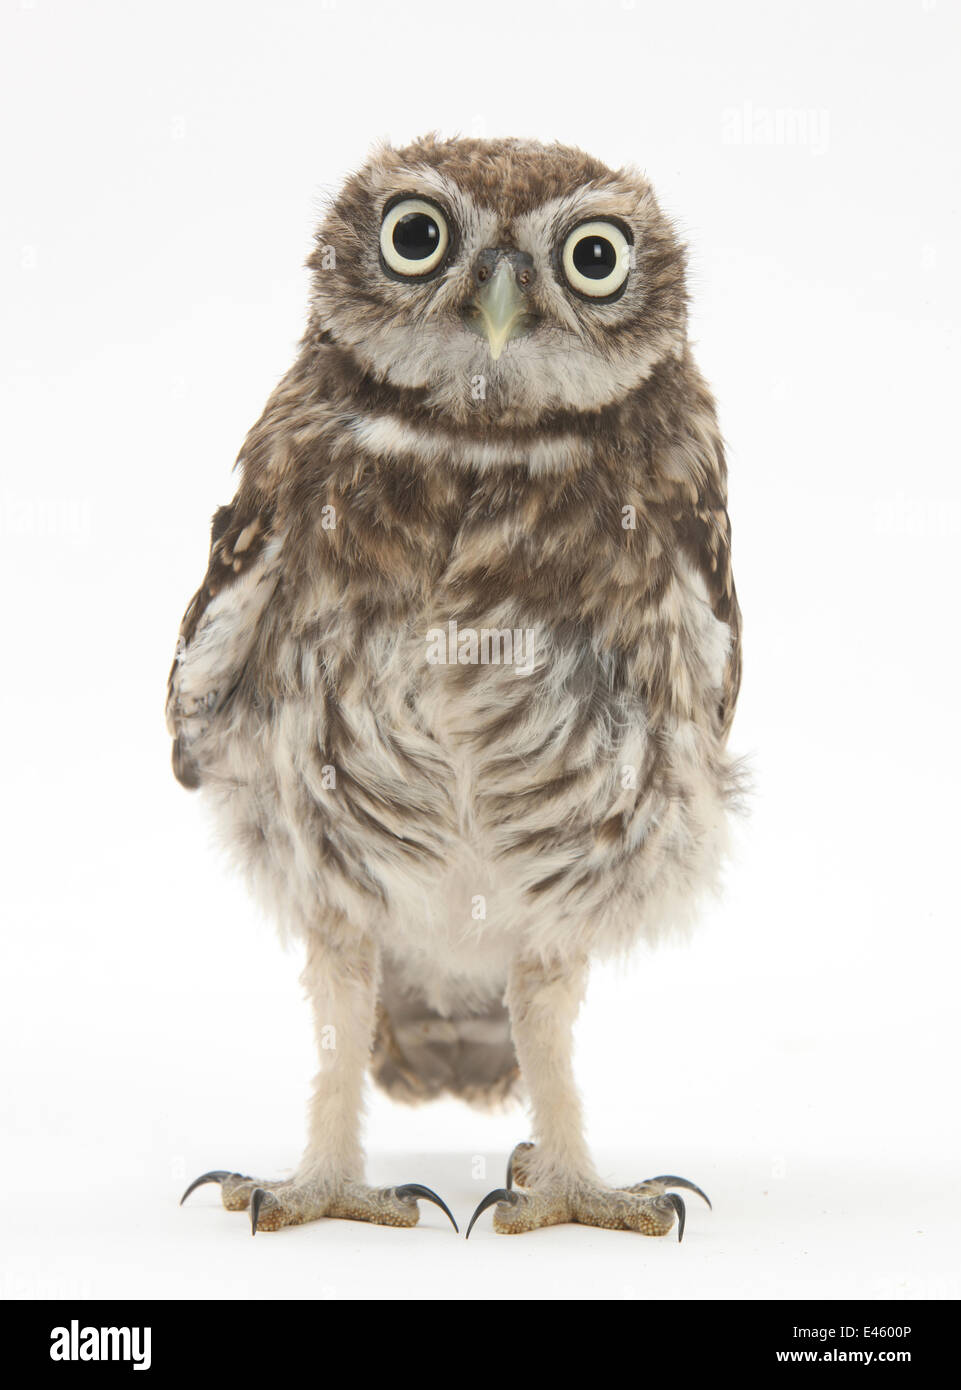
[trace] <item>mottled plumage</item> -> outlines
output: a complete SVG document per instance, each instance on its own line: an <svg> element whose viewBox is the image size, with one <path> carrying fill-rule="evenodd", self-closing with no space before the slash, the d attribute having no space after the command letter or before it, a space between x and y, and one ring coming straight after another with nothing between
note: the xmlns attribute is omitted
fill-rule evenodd
<svg viewBox="0 0 961 1390"><path fill-rule="evenodd" d="M740 679L739 615L731 571L724 456L712 399L687 348L683 252L642 177L613 172L576 150L518 141L427 141L381 152L346 184L316 236L310 318L299 356L243 444L238 495L215 515L208 572L185 617L167 703L177 776L203 789L259 896L284 927L308 942L307 980L319 1027L336 1027L336 1047L323 1049L307 1154L292 1185L264 1184L252 1207L262 1229L340 1211L346 1185L363 1190L357 1112L366 1067L397 1096L416 1099L449 1090L479 1100L504 1096L520 1072L532 1103L537 1148L523 1153L525 1192L498 1205L494 1224L508 1231L568 1218L662 1233L684 1207L664 1189L602 1190L589 1164L570 1075L570 1031L589 961L682 923L717 876L735 774L725 748ZM531 669L503 659L506 631L533 641ZM416 1196L389 1201L392 1224L416 1221ZM224 1201L246 1207L255 1181L230 1179ZM461 636L447 665L432 660L430 642L451 638ZM349 1214L387 1220L381 1203L352 1199ZM447 247L428 275L402 253L415 242L425 265ZM384 242L392 208L405 226Z"/></svg>

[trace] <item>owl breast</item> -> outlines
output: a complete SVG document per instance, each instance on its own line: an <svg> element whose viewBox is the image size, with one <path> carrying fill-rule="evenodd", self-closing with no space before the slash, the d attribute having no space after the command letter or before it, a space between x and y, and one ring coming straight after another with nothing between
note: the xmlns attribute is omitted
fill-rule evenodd
<svg viewBox="0 0 961 1390"><path fill-rule="evenodd" d="M285 635L273 653L284 697L239 709L233 738L223 743L220 806L254 881L273 908L286 901L293 926L303 928L325 910L373 924L383 948L414 979L433 979L435 1007L495 993L520 942L543 951L576 935L589 950L619 949L641 934L654 935L671 921L693 882L711 878L722 845L724 776L712 773L710 738L693 718L652 729L646 703L577 626L532 621L519 604L457 618L436 599L404 620L351 621L333 607L311 625L310 635ZM706 647L724 648L712 618L701 638Z"/></svg>

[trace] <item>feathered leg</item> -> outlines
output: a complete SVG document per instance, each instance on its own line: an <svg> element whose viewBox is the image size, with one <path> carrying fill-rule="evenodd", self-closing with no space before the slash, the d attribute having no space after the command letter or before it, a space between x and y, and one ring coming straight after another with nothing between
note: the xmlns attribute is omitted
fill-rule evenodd
<svg viewBox="0 0 961 1390"><path fill-rule="evenodd" d="M706 1196L688 1180L665 1175L625 1189L606 1189L596 1176L583 1134L583 1115L572 1067L573 1025L586 988L587 961L518 960L511 971L507 995L515 1047L530 1100L535 1143L518 1145L508 1166L507 1187L488 1194L475 1211L467 1233L483 1210L494 1205L494 1229L503 1233L519 1233L540 1227L573 1222L663 1236L677 1223L680 1237L684 1228L685 1210L682 1198L667 1189L679 1186Z"/></svg>
<svg viewBox="0 0 961 1390"><path fill-rule="evenodd" d="M344 942L317 934L310 936L303 980L312 1004L320 1064L310 1105L307 1147L294 1178L273 1183L220 1170L205 1174L189 1187L181 1200L203 1182L220 1182L223 1204L230 1211L249 1210L253 1233L301 1224L326 1216L347 1218L395 1226L415 1226L420 1197L437 1203L457 1226L442 1199L420 1183L374 1190L363 1181L364 1163L360 1132L365 1074L370 1058L375 1020L378 970L377 951L368 937L357 937Z"/></svg>
<svg viewBox="0 0 961 1390"><path fill-rule="evenodd" d="M559 1176L589 1180L595 1176L584 1136L583 1110L573 1074L573 1028L586 988L588 968L584 959L562 967L556 962L546 965L539 961L523 960L516 962L510 974L507 995L513 1037L523 1077L530 1097L537 1154L531 1161L538 1176L546 1181Z"/></svg>

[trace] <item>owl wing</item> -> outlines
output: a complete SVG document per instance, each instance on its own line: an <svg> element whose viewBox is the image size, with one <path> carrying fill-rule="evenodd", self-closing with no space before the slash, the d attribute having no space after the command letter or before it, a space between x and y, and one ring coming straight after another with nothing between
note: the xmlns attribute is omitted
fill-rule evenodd
<svg viewBox="0 0 961 1390"><path fill-rule="evenodd" d="M272 509L243 498L242 492L232 503L219 509L213 518L208 568L203 583L185 611L168 684L166 720L174 741L172 762L175 775L185 787L194 788L201 784L200 758L204 745L223 723L223 715L246 668L261 617L278 583L280 542L274 531Z"/></svg>
<svg viewBox="0 0 961 1390"><path fill-rule="evenodd" d="M722 447L719 440L714 441L716 456L711 467L702 474L695 505L686 515L681 531L681 542L689 560L703 579L715 618L727 625L730 631L730 645L722 682L718 716L722 741L727 739L733 718L741 680L741 618L733 576L731 550L731 527L727 509L726 478Z"/></svg>

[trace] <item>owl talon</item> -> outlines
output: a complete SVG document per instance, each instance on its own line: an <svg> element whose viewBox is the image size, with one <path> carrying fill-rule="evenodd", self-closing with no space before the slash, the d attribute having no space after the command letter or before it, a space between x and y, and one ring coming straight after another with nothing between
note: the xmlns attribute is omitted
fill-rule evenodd
<svg viewBox="0 0 961 1390"><path fill-rule="evenodd" d="M431 1189L422 1184L413 1183L400 1186L395 1189L395 1195L402 1200L414 1203L419 1199L427 1200L438 1206L447 1216L453 1225L455 1232L459 1234L459 1229L456 1221L447 1205L439 1195Z"/></svg>
<svg viewBox="0 0 961 1390"><path fill-rule="evenodd" d="M652 1197L666 1195L669 1188L678 1187L694 1192L702 1198L710 1209L713 1210L712 1204L706 1193L695 1184L676 1175L658 1175L639 1183L619 1190L637 1195Z"/></svg>
<svg viewBox="0 0 961 1390"><path fill-rule="evenodd" d="M212 1182L221 1184L233 1174L226 1170L212 1170L199 1176L189 1185L181 1197L179 1205L183 1205L189 1195L200 1186Z"/></svg>
<svg viewBox="0 0 961 1390"><path fill-rule="evenodd" d="M686 1205L682 1196L667 1189L678 1186L698 1194L710 1208L709 1197L691 1181L672 1174L663 1174L629 1186L610 1188L583 1174L539 1170L536 1160L534 1143L526 1142L515 1145L507 1164L507 1188L491 1192L482 1200L471 1218L468 1235L484 1209L497 1205L493 1218L493 1231L502 1234L516 1234L546 1227L571 1223L608 1229L632 1231L650 1237L664 1237L677 1227L678 1242L683 1241L686 1225ZM512 1184L515 1179L523 1190L514 1190Z"/></svg>
<svg viewBox="0 0 961 1390"><path fill-rule="evenodd" d="M503 1203L515 1207L520 1201L518 1194L506 1188L499 1188L491 1191L484 1197L475 1209L466 1232L465 1239L469 1238L472 1229L476 1221L481 1214L493 1205Z"/></svg>
<svg viewBox="0 0 961 1390"><path fill-rule="evenodd" d="M675 1175L660 1175L645 1181L642 1187L652 1183L662 1184L666 1187L679 1187L694 1192L702 1198L711 1210L713 1210L712 1204L706 1193L695 1184Z"/></svg>
<svg viewBox="0 0 961 1390"><path fill-rule="evenodd" d="M274 1194L261 1187L256 1187L251 1194L249 1207L251 1223L251 1235L256 1235L261 1212L264 1207L269 1211L279 1208L280 1204Z"/></svg>
<svg viewBox="0 0 961 1390"><path fill-rule="evenodd" d="M678 1234L678 1243L682 1242L685 1227L686 1217L686 1208L683 1200L677 1193L666 1193L664 1198L674 1209L677 1216Z"/></svg>

